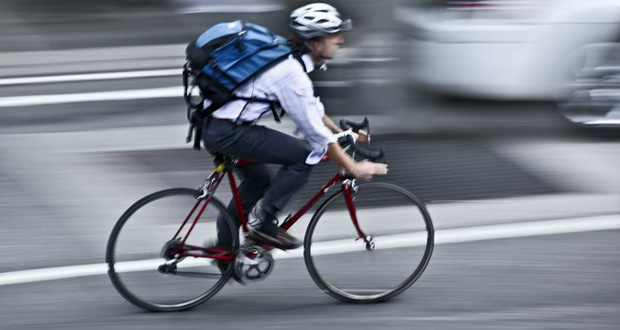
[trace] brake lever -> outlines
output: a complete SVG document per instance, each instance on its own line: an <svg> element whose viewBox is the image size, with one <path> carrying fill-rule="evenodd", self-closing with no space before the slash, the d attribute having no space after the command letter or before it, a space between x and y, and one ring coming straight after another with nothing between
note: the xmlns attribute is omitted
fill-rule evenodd
<svg viewBox="0 0 620 330"><path fill-rule="evenodd" d="M368 117L365 117L363 121L361 122L355 122L342 119L339 121L340 127L344 130L353 129L351 130L356 133L361 129L365 130L368 134L370 134Z"/></svg>

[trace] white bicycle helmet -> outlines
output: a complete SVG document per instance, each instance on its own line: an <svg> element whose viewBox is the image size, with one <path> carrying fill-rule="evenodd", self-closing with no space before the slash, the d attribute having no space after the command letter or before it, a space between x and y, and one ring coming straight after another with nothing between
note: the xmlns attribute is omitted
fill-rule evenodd
<svg viewBox="0 0 620 330"><path fill-rule="evenodd" d="M336 8L328 4L322 3L313 3L299 8L293 11L290 16L291 20L290 27L298 36L304 39L310 39L336 33L344 32L352 30L352 21L349 19L343 20Z"/></svg>

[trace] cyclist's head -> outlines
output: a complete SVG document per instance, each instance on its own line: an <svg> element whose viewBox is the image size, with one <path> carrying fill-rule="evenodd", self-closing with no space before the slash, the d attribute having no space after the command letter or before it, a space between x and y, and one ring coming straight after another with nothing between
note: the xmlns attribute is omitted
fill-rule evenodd
<svg viewBox="0 0 620 330"><path fill-rule="evenodd" d="M308 5L298 8L291 13L290 27L297 36L304 40L308 40L348 31L352 30L352 21L349 19L342 19L336 8L328 4L322 3L313 3Z"/></svg>
<svg viewBox="0 0 620 330"><path fill-rule="evenodd" d="M290 16L291 20L289 26L293 31L297 39L307 46L310 51L320 58L333 58L335 52L340 46L344 40L342 33L352 30L353 25L351 19L342 19L338 10L329 4L321 3L313 3L308 5L298 8L292 12Z"/></svg>

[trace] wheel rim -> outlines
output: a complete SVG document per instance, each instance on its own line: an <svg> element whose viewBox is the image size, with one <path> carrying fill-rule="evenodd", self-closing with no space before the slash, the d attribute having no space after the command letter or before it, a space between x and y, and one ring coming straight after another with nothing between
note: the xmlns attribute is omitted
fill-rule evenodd
<svg viewBox="0 0 620 330"><path fill-rule="evenodd" d="M340 192L329 199L318 209L310 224L306 235L304 255L309 272L319 287L338 299L350 302L373 302L386 300L402 292L415 282L427 265L433 249L434 232L430 218L422 203L413 195L400 187L385 183L369 183L360 185L355 201L359 223L365 234L373 236L374 250L368 251L363 239L355 240L358 236L345 205L344 194Z"/></svg>
<svg viewBox="0 0 620 330"><path fill-rule="evenodd" d="M106 256L111 280L120 293L128 300L139 307L155 311L169 311L186 309L195 306L211 297L225 284L233 268L231 266L222 273L213 259L185 257L177 264L176 270L183 274L162 273L158 268L162 265L169 264L175 260L166 260L161 255L161 251L167 241L171 239L195 203L198 191L190 189L171 189L150 195L137 202L122 215L110 237ZM212 199L185 244L202 247L204 241L214 241L216 233L216 217L224 208L220 202ZM185 228L191 226L192 217ZM233 239L236 247L238 241ZM185 229L180 236L185 235Z"/></svg>

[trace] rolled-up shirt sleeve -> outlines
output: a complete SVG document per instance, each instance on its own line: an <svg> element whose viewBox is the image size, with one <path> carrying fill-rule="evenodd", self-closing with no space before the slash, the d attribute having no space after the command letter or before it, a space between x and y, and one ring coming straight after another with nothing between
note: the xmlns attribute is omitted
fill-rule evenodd
<svg viewBox="0 0 620 330"><path fill-rule="evenodd" d="M334 136L325 125L322 120L324 112L324 108L319 98L314 96L311 82L308 76L300 70L291 70L289 75L284 79L280 80L280 84L275 93L283 108L296 125L299 132L301 132L305 140L311 146L312 151L306 160L306 164L313 165L318 163L326 152L328 144L336 141Z"/></svg>

